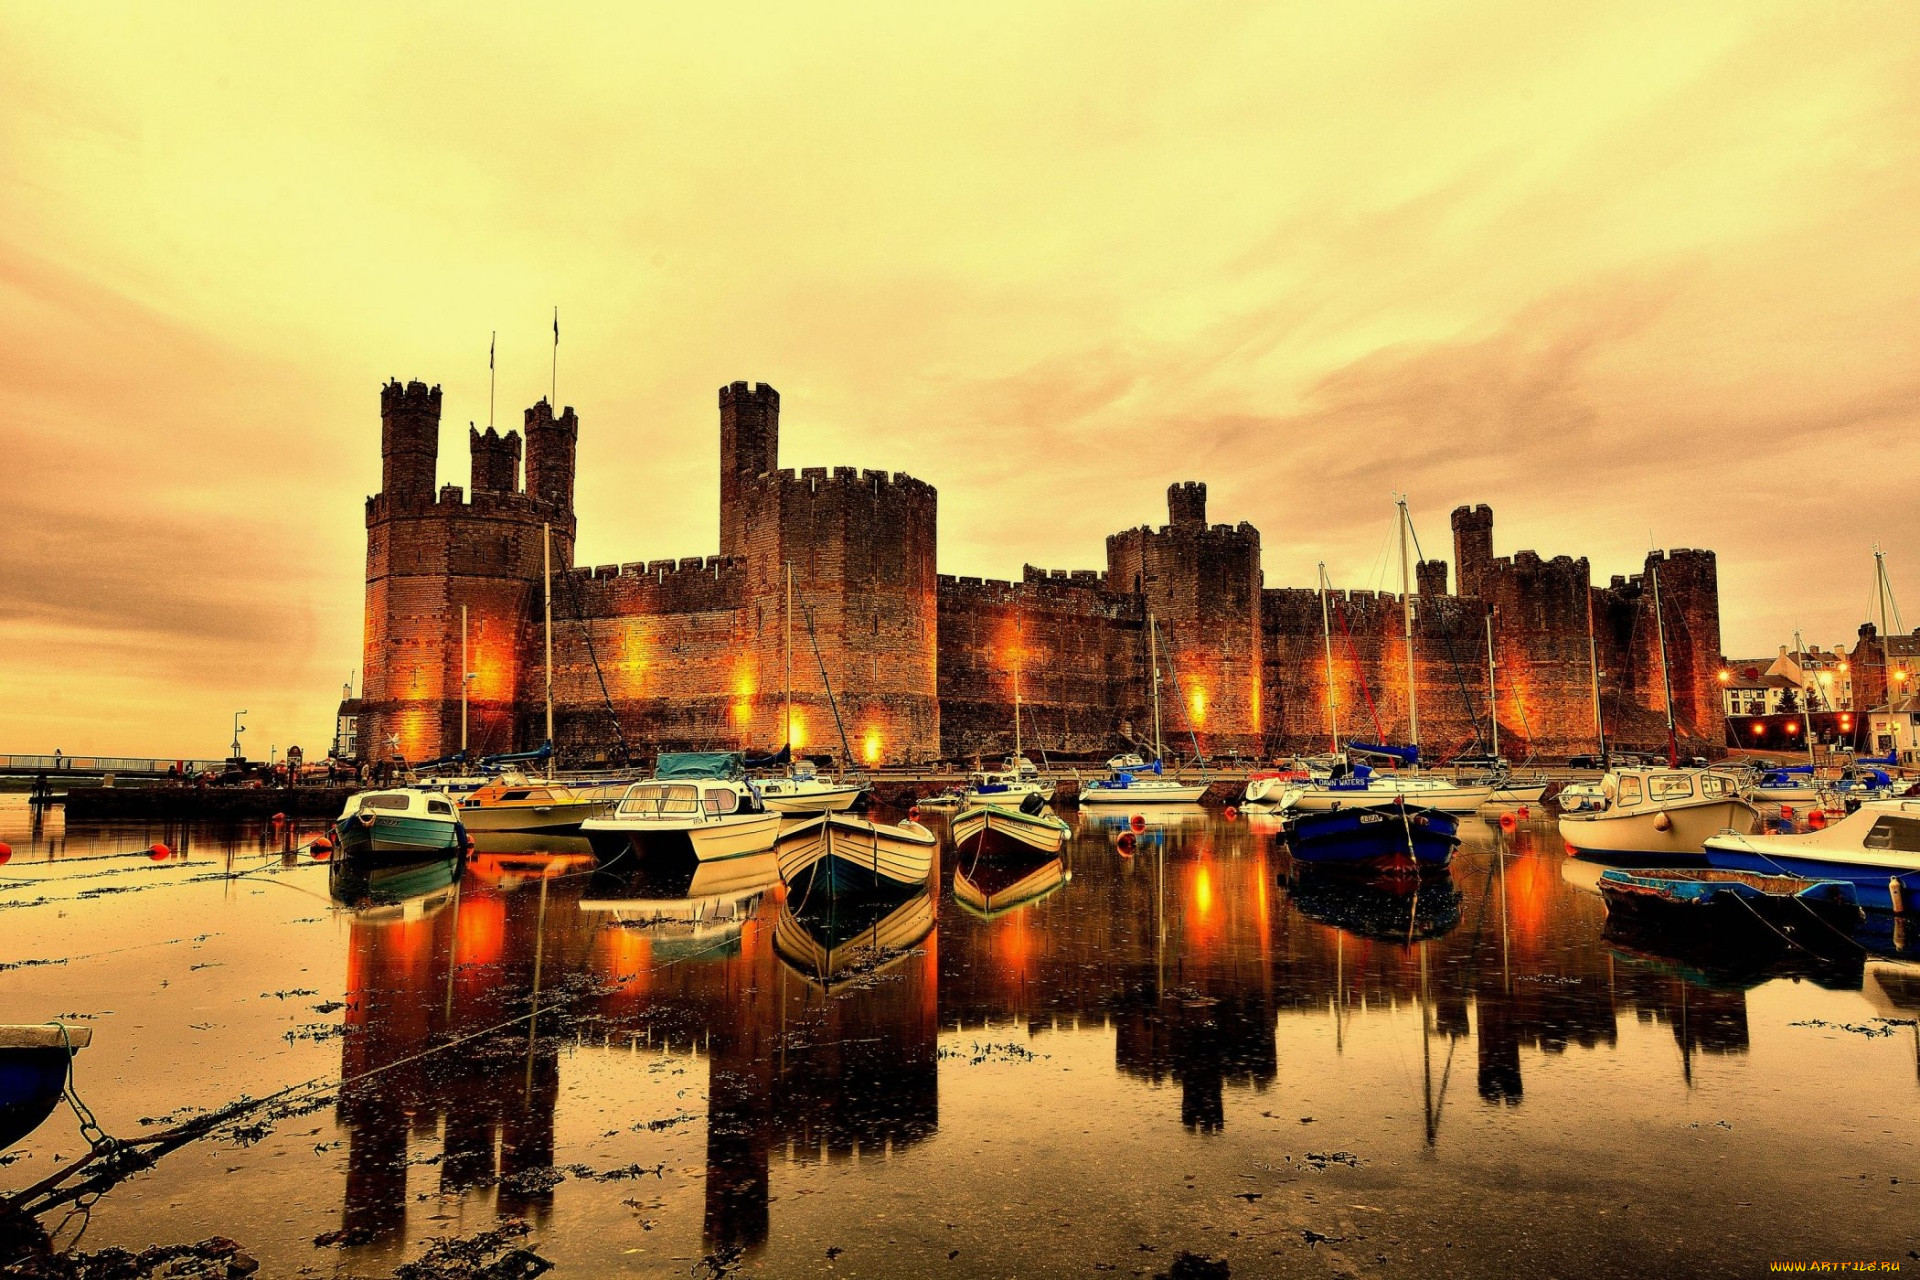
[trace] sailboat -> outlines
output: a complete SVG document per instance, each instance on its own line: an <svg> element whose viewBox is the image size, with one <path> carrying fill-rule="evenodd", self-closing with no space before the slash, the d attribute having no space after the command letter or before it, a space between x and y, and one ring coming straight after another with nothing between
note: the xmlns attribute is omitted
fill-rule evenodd
<svg viewBox="0 0 1920 1280"><path fill-rule="evenodd" d="M1404 495L1398 502L1406 679L1409 716L1409 745L1403 746L1347 742L1346 750L1397 760L1405 768L1382 774L1365 763L1356 763L1349 772L1288 787L1279 796L1279 806L1311 812L1402 803L1414 808L1429 808L1451 813L1472 813L1492 799L1504 779L1473 784L1412 772L1420 757L1409 540L1411 523ZM1323 595L1323 629L1327 633L1330 708L1332 695L1330 639Z"/></svg>
<svg viewBox="0 0 1920 1280"><path fill-rule="evenodd" d="M792 762L793 723L792 643L793 568L790 561L786 565L786 604L784 620L785 680L785 753L789 758L785 776L756 779L753 784L765 809L785 814L804 814L843 811L851 807L866 788L863 784L850 783L819 775L809 762Z"/></svg>
<svg viewBox="0 0 1920 1280"><path fill-rule="evenodd" d="M1021 655L1016 644L1014 668L1014 752L1002 769L978 771L970 774L964 793L964 801L969 806L991 806L1016 809L1028 808L1028 797L1037 797L1038 804L1044 805L1052 801L1055 788L1053 783L1041 778L1039 772L1023 754L1021 740L1022 719L1021 674Z"/></svg>
<svg viewBox="0 0 1920 1280"><path fill-rule="evenodd" d="M1312 783L1312 769L1284 768L1255 772L1249 777L1242 800L1249 805L1285 805L1287 790ZM1318 585L1323 623L1324 674L1329 738L1333 755L1337 757L1340 749L1332 654L1329 598L1331 587L1324 563L1318 565Z"/></svg>
<svg viewBox="0 0 1920 1280"><path fill-rule="evenodd" d="M1188 783L1163 776L1163 750L1159 693L1160 675L1156 619L1148 612L1154 760L1149 764L1143 761L1117 764L1109 778L1090 781L1082 786L1079 798L1080 804L1141 804L1198 802L1210 782Z"/></svg>
<svg viewBox="0 0 1920 1280"><path fill-rule="evenodd" d="M1564 813L1559 820L1559 833L1570 849L1579 854L1601 855L1703 857L1707 840L1723 831L1749 835L1759 827L1760 811L1738 796L1735 781L1720 771L1680 766L1657 561L1649 566L1666 713L1669 763L1664 767L1617 767L1602 777L1599 807Z"/></svg>
<svg viewBox="0 0 1920 1280"><path fill-rule="evenodd" d="M1497 680L1498 665L1495 652L1493 623L1494 613L1490 608L1486 617L1489 707L1491 754L1499 771L1495 788L1489 799L1489 803L1528 805L1540 803L1549 784L1545 778L1514 779L1506 775L1504 762L1500 761Z"/></svg>

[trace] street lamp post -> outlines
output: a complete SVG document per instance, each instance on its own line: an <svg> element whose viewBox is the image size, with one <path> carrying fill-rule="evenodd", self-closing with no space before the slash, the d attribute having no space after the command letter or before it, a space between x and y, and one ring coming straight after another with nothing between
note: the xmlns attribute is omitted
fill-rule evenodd
<svg viewBox="0 0 1920 1280"><path fill-rule="evenodd" d="M246 731L245 726L241 724L241 718L248 713L245 709L234 712L233 723L233 740L231 744L231 754L233 759L238 760L242 758L240 739L240 735Z"/></svg>

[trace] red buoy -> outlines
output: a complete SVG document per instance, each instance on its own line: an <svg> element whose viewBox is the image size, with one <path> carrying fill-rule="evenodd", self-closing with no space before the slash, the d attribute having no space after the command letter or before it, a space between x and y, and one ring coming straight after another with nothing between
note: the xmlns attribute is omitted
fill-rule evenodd
<svg viewBox="0 0 1920 1280"><path fill-rule="evenodd" d="M1237 807L1230 805L1223 810L1223 816L1225 820L1231 822L1237 819L1238 813Z"/></svg>
<svg viewBox="0 0 1920 1280"><path fill-rule="evenodd" d="M1123 857L1128 857L1132 855L1136 843L1134 835L1130 832L1122 832L1116 842L1116 847Z"/></svg>
<svg viewBox="0 0 1920 1280"><path fill-rule="evenodd" d="M4 842L0 842L0 866L9 861L12 855L12 847L8 844Z"/></svg>
<svg viewBox="0 0 1920 1280"><path fill-rule="evenodd" d="M1795 811L1792 805L1782 804L1780 807L1780 816L1785 819L1792 819L1795 815Z"/></svg>
<svg viewBox="0 0 1920 1280"><path fill-rule="evenodd" d="M276 812L271 817L271 822L276 826L283 825L286 821L286 815L282 812Z"/></svg>
<svg viewBox="0 0 1920 1280"><path fill-rule="evenodd" d="M1500 814L1498 822L1502 830L1511 831L1517 827L1517 818L1513 812L1509 811Z"/></svg>
<svg viewBox="0 0 1920 1280"><path fill-rule="evenodd" d="M1523 805L1518 809L1517 818L1524 820L1530 817L1530 811L1528 807Z"/></svg>
<svg viewBox="0 0 1920 1280"><path fill-rule="evenodd" d="M1147 824L1144 815L1136 813L1132 815L1129 821L1129 825L1132 831L1136 833L1144 831Z"/></svg>
<svg viewBox="0 0 1920 1280"><path fill-rule="evenodd" d="M1824 829L1827 824L1827 818L1823 809L1815 808L1808 813L1807 822L1809 828L1816 830Z"/></svg>
<svg viewBox="0 0 1920 1280"><path fill-rule="evenodd" d="M156 842L146 849L151 859L157 862L164 860L173 855L171 849L163 843Z"/></svg>
<svg viewBox="0 0 1920 1280"><path fill-rule="evenodd" d="M907 816L909 821L918 822L921 815L921 811L917 803L909 808Z"/></svg>

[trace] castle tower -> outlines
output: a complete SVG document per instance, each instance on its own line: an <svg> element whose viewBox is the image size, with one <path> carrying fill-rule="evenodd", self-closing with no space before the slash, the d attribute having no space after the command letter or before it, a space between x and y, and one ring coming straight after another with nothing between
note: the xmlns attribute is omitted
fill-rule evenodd
<svg viewBox="0 0 1920 1280"><path fill-rule="evenodd" d="M569 405L557 420L551 405L544 399L525 411L524 424L526 447L526 492L530 498L557 508L570 516L572 512L578 423L574 409Z"/></svg>
<svg viewBox="0 0 1920 1280"><path fill-rule="evenodd" d="M442 391L438 384L431 388L417 380L403 385L395 379L383 387L381 397L382 435L382 491L392 504L408 506L431 504L434 498Z"/></svg>
<svg viewBox="0 0 1920 1280"><path fill-rule="evenodd" d="M1487 504L1455 507L1451 518L1454 537L1456 571L1455 578L1457 594L1463 596L1478 596L1483 594L1482 579L1493 560L1492 540L1493 514Z"/></svg>
<svg viewBox="0 0 1920 1280"><path fill-rule="evenodd" d="M1421 560L1416 567L1416 573L1418 594L1423 597L1446 596L1448 563L1443 560Z"/></svg>
<svg viewBox="0 0 1920 1280"><path fill-rule="evenodd" d="M1170 485L1168 491L1168 503L1171 526L1179 528L1204 528L1206 524L1206 485L1202 482L1187 481Z"/></svg>
<svg viewBox="0 0 1920 1280"><path fill-rule="evenodd" d="M520 434L509 430L503 437L491 426L483 433L470 426L471 488L475 494L483 491L505 493L517 492L522 447Z"/></svg>
<svg viewBox="0 0 1920 1280"><path fill-rule="evenodd" d="M745 519L742 493L747 483L760 475L778 470L779 393L767 384L740 381L719 389L720 427L720 550L722 555L745 555Z"/></svg>
<svg viewBox="0 0 1920 1280"><path fill-rule="evenodd" d="M1108 537L1107 591L1139 595L1156 623L1162 663L1162 737L1169 751L1192 751L1192 734L1208 754L1231 750L1258 753L1262 748L1262 577L1259 533L1249 524L1209 526L1206 522L1204 485L1191 481L1169 488L1169 524L1157 530L1142 526ZM1145 707L1126 709L1136 725L1148 723Z"/></svg>

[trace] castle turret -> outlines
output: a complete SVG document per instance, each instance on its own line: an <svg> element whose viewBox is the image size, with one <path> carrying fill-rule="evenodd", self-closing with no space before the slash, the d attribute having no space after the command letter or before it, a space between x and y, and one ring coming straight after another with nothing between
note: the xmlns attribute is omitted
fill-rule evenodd
<svg viewBox="0 0 1920 1280"><path fill-rule="evenodd" d="M395 379L383 387L381 398L382 428L382 492L394 506L432 505L434 498L442 391L438 385L431 387L416 380L403 385Z"/></svg>
<svg viewBox="0 0 1920 1280"><path fill-rule="evenodd" d="M740 381L719 389L720 427L720 548L723 555L745 555L744 489L756 476L774 473L778 468L779 393L767 384Z"/></svg>
<svg viewBox="0 0 1920 1280"><path fill-rule="evenodd" d="M1202 482L1187 481L1170 485L1168 491L1168 507L1171 526L1178 528L1204 528L1206 524L1206 485Z"/></svg>
<svg viewBox="0 0 1920 1280"><path fill-rule="evenodd" d="M572 510L578 425L574 409L570 405L556 420L551 404L544 399L525 411L524 423L526 454L526 493L537 501L555 505L569 514Z"/></svg>
<svg viewBox="0 0 1920 1280"><path fill-rule="evenodd" d="M512 493L518 490L518 477L522 446L519 434L510 430L502 436L491 425L484 434L470 426L471 489L474 493L487 492Z"/></svg>
<svg viewBox="0 0 1920 1280"><path fill-rule="evenodd" d="M1447 581L1448 563L1443 560L1421 560L1416 567L1418 594L1424 597L1443 596L1447 594Z"/></svg>
<svg viewBox="0 0 1920 1280"><path fill-rule="evenodd" d="M1482 577L1493 561L1492 537L1493 513L1486 504L1455 507L1451 519L1454 534L1456 591L1460 596L1478 596L1483 594Z"/></svg>

